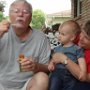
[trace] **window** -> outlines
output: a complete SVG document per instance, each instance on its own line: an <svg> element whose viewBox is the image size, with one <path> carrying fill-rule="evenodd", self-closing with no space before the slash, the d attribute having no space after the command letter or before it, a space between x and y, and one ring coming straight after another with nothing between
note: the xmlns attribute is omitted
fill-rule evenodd
<svg viewBox="0 0 90 90"><path fill-rule="evenodd" d="M81 12L82 0L74 0L74 18L80 16L81 14Z"/></svg>

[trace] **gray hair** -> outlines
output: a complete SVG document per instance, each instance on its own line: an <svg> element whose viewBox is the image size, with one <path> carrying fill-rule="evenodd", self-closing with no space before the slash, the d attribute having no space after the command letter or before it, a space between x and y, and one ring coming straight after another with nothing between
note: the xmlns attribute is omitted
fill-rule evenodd
<svg viewBox="0 0 90 90"><path fill-rule="evenodd" d="M28 7L32 14L32 5L28 2L26 1L28 0L15 0L10 6L9 11L10 11L12 7L16 4L20 2L22 2L26 4L27 4Z"/></svg>

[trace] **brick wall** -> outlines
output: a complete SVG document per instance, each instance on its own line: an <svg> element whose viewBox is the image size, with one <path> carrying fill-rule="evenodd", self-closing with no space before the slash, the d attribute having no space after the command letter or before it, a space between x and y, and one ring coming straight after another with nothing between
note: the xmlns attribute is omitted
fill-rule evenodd
<svg viewBox="0 0 90 90"><path fill-rule="evenodd" d="M72 4L71 12L72 18L76 20L79 24L82 24L86 21L90 19L90 0L82 0L81 7L81 15L77 17L74 18L75 12L74 13L75 10L73 9L77 8L75 6L75 1L77 0L71 0L71 6Z"/></svg>

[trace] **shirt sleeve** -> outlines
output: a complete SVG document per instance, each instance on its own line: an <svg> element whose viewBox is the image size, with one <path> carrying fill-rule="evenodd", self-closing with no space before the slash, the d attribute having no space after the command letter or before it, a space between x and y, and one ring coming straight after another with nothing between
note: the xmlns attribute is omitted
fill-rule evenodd
<svg viewBox="0 0 90 90"><path fill-rule="evenodd" d="M48 63L50 59L51 49L50 44L47 38L48 37L45 37L42 45L40 50L39 63L46 64Z"/></svg>
<svg viewBox="0 0 90 90"><path fill-rule="evenodd" d="M84 56L84 49L80 47L77 49L77 59L85 57Z"/></svg>

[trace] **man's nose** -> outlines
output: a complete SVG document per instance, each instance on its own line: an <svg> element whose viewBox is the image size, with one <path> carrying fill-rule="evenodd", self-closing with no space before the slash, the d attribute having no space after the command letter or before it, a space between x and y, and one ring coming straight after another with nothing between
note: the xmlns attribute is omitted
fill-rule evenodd
<svg viewBox="0 0 90 90"><path fill-rule="evenodd" d="M24 13L21 11L19 11L18 14L19 16L23 16Z"/></svg>

